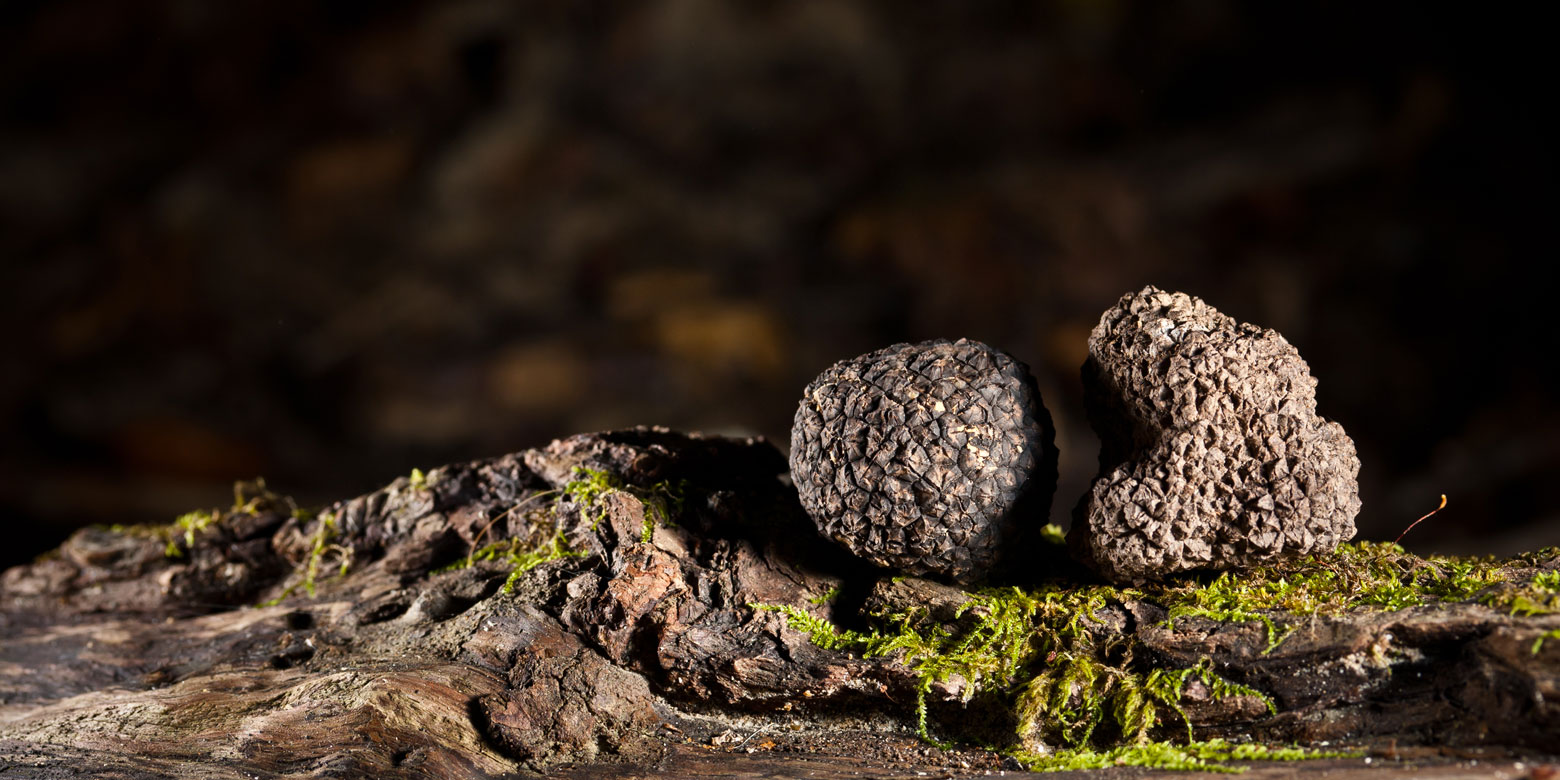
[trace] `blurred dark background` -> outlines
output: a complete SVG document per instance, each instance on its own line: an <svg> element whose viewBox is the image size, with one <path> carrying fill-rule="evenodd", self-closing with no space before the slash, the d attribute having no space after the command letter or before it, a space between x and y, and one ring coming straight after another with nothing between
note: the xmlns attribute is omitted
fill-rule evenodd
<svg viewBox="0 0 1560 780"><path fill-rule="evenodd" d="M1363 466L1362 536L1390 539L1447 493L1451 505L1405 540L1413 549L1501 553L1560 541L1554 486L1560 450L1549 264L1556 201L1549 28L1505 10L1405 3L1073 2L952 3L671 1L561 3L52 0L0 4L0 240L7 347L0 351L0 492L5 564L26 560L85 522L165 522L186 509L227 504L232 480L258 476L307 502L353 496L412 469L542 445L557 435L640 423L769 436L784 447L799 389L828 363L900 340L969 336L1006 348L1033 366L1060 429L1063 479L1054 516L1062 520L1094 471L1096 442L1082 420L1077 373L1089 328L1122 293L1148 283L1198 294L1233 317L1280 329L1320 378L1320 409L1357 439Z"/></svg>

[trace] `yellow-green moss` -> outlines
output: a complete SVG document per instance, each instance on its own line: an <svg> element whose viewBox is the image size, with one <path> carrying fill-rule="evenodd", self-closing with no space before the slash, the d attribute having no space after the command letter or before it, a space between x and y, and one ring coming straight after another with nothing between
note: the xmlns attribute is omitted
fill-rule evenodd
<svg viewBox="0 0 1560 780"><path fill-rule="evenodd" d="M1364 542L1342 545L1331 554L1310 556L1293 563L1264 566L1237 573L1224 572L1208 583L1186 580L1146 588L1147 597L1168 607L1170 623L1180 618L1196 616L1222 621L1258 621L1268 629L1268 652L1280 645L1290 629L1279 629L1267 611L1300 616L1335 615L1363 607L1393 611L1435 602L1475 601L1519 615L1546 614L1560 610L1560 597L1553 591L1545 592L1539 580L1550 581L1542 574L1528 586L1512 585L1512 562L1500 562L1490 558L1465 558L1437 555L1422 557L1410 554L1397 544Z"/></svg>
<svg viewBox="0 0 1560 780"><path fill-rule="evenodd" d="M1181 768L1206 768L1222 754L1208 743L1179 746L1148 740L1148 733L1159 721L1159 707L1178 713L1191 735L1191 725L1179 703L1185 684L1194 677L1202 681L1213 697L1252 696L1273 707L1260 691L1218 677L1207 658L1187 669L1131 669L1131 638L1116 639L1120 647L1099 647L1087 627L1099 609L1122 592L1108 587L1065 588L1053 586L1031 591L1008 587L977 591L956 611L955 619L972 616L966 627L954 632L927 620L923 609L875 616L876 631L844 630L793 605L752 604L753 609L784 614L790 627L807 634L812 643L827 649L858 652L867 658L902 653L902 662L916 674L915 728L922 738L939 745L927 730L928 696L935 685L958 680L966 701L983 692L1011 700L1017 723L1015 757L1039 770L1123 764ZM1098 725L1111 722L1118 746L1097 751L1093 739ZM1065 747L1042 755L1049 741ZM1115 664L1100 660L1115 654L1122 659Z"/></svg>
<svg viewBox="0 0 1560 780"><path fill-rule="evenodd" d="M480 561L493 561L509 564L510 571L502 592L511 593L516 582L527 572L544 563L569 557L583 557L588 553L570 549L558 513L562 499L569 499L579 507L583 516L590 519L592 531L598 530L606 511L600 500L612 492L625 492L639 499L644 506L646 518L639 539L648 543L657 524L672 525L672 518L683 509L686 482L659 482L647 487L627 485L605 471L576 466L572 472L573 478L558 489L533 494L505 512L506 517L527 517L530 527L527 533L474 548L465 558L439 570L445 571L469 567ZM544 509L534 502L550 498L550 504Z"/></svg>
<svg viewBox="0 0 1560 780"><path fill-rule="evenodd" d="M290 584L275 598L257 605L261 607L273 606L282 602L301 588L311 597L315 596L320 571L326 556L334 554L341 559L336 577L345 576L353 560L353 552L351 547L334 543L339 534L334 514L327 512L319 515L315 530L311 536L311 546L310 551L300 569L301 576L297 581Z"/></svg>
<svg viewBox="0 0 1560 780"><path fill-rule="evenodd" d="M193 548L199 535L233 515L248 514L284 509L297 516L302 512L291 497L279 494L269 489L263 477L257 477L252 480L235 481L233 485L233 505L226 512L216 509L192 511L178 516L172 524L163 528L160 537L166 541L165 556L171 558L182 557L188 550ZM114 525L109 529L124 532L125 526ZM183 545L178 544L182 538Z"/></svg>
<svg viewBox="0 0 1560 780"><path fill-rule="evenodd" d="M1553 639L1560 639L1560 629L1553 629L1543 633L1536 637L1531 647L1531 652L1534 656L1539 654L1546 640Z"/></svg>
<svg viewBox="0 0 1560 780"><path fill-rule="evenodd" d="M645 520L639 537L642 542L650 541L656 524L671 525L673 517L682 511L685 500L686 482L682 480L657 482L647 487L626 484L606 471L577 466L572 471L573 478L561 488L562 495L578 504L591 520L591 530L598 530L600 520L605 518L606 509L600 502L601 498L613 492L624 492L638 498L645 507Z"/></svg>
<svg viewBox="0 0 1560 780"><path fill-rule="evenodd" d="M1358 753L1320 751L1295 747L1282 747L1243 743L1233 743L1220 739L1176 744L1161 742L1121 745L1101 750L1082 748L1062 750L1047 754L1016 752L1012 754L1031 771L1043 772L1096 769L1120 766L1146 767L1164 770L1196 771L1222 773L1240 773L1246 771L1246 767L1224 763L1231 761L1289 761L1324 758L1357 757Z"/></svg>
<svg viewBox="0 0 1560 780"><path fill-rule="evenodd" d="M1240 771L1217 762L1248 759L1279 760L1337 755L1292 748L1193 741L1193 728L1180 703L1186 685L1196 678L1214 699L1251 696L1273 710L1273 703L1261 691L1221 677L1207 657L1186 668L1155 667L1135 660L1136 638L1089 630L1098 610L1114 600L1144 600L1164 606L1171 621L1192 617L1262 623L1267 629L1269 652L1287 637L1294 616L1335 615L1358 609L1396 610L1437 602L1476 602L1517 615L1544 614L1560 610L1560 574L1550 571L1529 578L1522 573L1549 560L1540 554L1510 560L1411 555L1395 544L1363 543L1343 545L1330 554L1208 578L1187 577L1135 589L1052 584L1029 590L998 588L969 593L952 629L930 620L924 608L870 616L870 631L843 630L795 605L752 604L753 609L782 613L790 626L821 647L873 657L901 653L901 661L916 675L916 731L928 741L927 699L934 685L952 682L966 700L985 694L1007 703L1017 725L1011 753L1035 770L1141 765L1163 768ZM1187 727L1187 745L1149 739L1169 714ZM1532 649L1537 653L1545 640L1560 637L1559 629L1536 638Z"/></svg>
<svg viewBox="0 0 1560 780"><path fill-rule="evenodd" d="M531 545L524 539L518 537L490 544L474 551L466 560L455 564L445 569L464 568L480 561L494 561L510 565L510 572L502 588L502 593L512 593L515 584L523 575L541 564L568 557L581 557L587 554L583 551L575 551L570 549L562 532L558 529L542 545Z"/></svg>
<svg viewBox="0 0 1560 780"><path fill-rule="evenodd" d="M808 599L809 603L819 606L831 603L837 598L840 592L839 587L831 587L822 594Z"/></svg>
<svg viewBox="0 0 1560 780"><path fill-rule="evenodd" d="M166 557L174 558L183 556L185 550L193 548L197 535L205 530L220 519L221 515L218 510L196 510L178 516L172 524L173 529L164 551ZM178 543L180 537L184 542L182 549Z"/></svg>

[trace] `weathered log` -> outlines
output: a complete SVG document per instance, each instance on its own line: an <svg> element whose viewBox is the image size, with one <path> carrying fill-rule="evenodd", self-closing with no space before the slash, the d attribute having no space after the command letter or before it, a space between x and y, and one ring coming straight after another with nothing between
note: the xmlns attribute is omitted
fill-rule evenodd
<svg viewBox="0 0 1560 780"><path fill-rule="evenodd" d="M783 614L751 605L786 605L847 628L864 626L863 614L897 612L956 631L973 617L963 590L873 569L818 536L784 479L786 460L768 443L639 429L569 438L542 449L415 474L311 517L270 492L244 491L233 510L192 517L173 529L85 529L44 558L0 575L0 767L8 776L63 777L83 767L109 777L482 776L512 772L606 773L600 762L703 777L718 774L701 755L743 756L730 772L768 773L783 754L820 777L922 770L961 773L1017 767L996 752L974 746L943 750L914 739L915 702L926 681L900 652L876 657L820 646ZM1515 617L1478 603L1438 604L1394 612L1362 611L1290 622L1293 632L1273 649L1263 623L1184 618L1167 627L1162 604L1128 596L1109 600L1084 619L1090 632L1133 637L1140 652L1170 669L1203 665L1268 697L1214 696L1193 679L1181 699L1198 737L1364 744L1446 744L1555 750L1560 727L1560 641L1535 644L1560 627L1558 616ZM927 692L935 734L996 740L974 722L1001 718L1002 701L974 696L970 680L942 679ZM1532 570L1554 570L1560 559L1534 556ZM1185 731L1169 718L1155 733Z"/></svg>

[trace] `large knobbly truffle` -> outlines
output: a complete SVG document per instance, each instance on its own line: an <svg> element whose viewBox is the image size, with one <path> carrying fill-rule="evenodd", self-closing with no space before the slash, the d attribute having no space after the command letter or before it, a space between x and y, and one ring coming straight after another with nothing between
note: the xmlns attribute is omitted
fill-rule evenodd
<svg viewBox="0 0 1560 780"><path fill-rule="evenodd" d="M1056 455L1052 423L1026 366L1005 353L979 342L960 339L896 345L833 365L807 386L793 423L790 459L791 472L802 503L822 533L868 561L912 574L933 574L966 583L984 577L996 561L1000 546L1015 539L1023 524L1043 525L1056 482Z"/></svg>
<svg viewBox="0 0 1560 780"><path fill-rule="evenodd" d="M1355 534L1353 520L1359 509L1356 448L1341 426L1316 415L1316 382L1298 351L1277 332L1233 320L1197 298L1150 287L1126 296L1105 313L1091 334L1083 375L1088 414L1102 440L1100 474L1078 509L1068 542L1076 555L1111 580L1134 583L1193 569L1230 569L1332 549Z"/></svg>

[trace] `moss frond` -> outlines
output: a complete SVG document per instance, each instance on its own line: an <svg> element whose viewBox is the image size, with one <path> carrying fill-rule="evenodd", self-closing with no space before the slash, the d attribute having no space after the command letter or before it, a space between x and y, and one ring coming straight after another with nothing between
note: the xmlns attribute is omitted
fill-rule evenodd
<svg viewBox="0 0 1560 780"><path fill-rule="evenodd" d="M590 519L592 531L598 530L600 521L605 518L606 508L600 505L600 498L614 492L625 492L638 498L645 507L645 519L640 536L640 542L649 542L653 536L655 525L672 526L674 517L681 513L685 504L687 484L685 480L661 481L646 487L626 484L611 474L602 470L576 466L572 471L572 479L561 488L562 496L571 500L581 507Z"/></svg>
<svg viewBox="0 0 1560 780"><path fill-rule="evenodd" d="M1222 621L1262 623L1267 632L1266 652L1275 649L1296 627L1295 617L1340 614L1359 609L1396 610L1437 602L1480 603L1516 614L1546 614L1560 607L1560 574L1548 570L1530 578L1525 573L1549 560L1542 557L1501 562L1493 559L1411 555L1394 543L1344 544L1332 553L1201 580L1192 576L1136 589L1052 584L1029 590L994 588L968 593L950 628L929 620L924 608L870 616L870 631L844 631L796 606L751 605L786 615L788 625L822 647L880 657L897 653L916 679L915 723L918 734L929 741L928 697L938 684L949 683L966 701L981 694L1007 704L1016 722L1014 754L1038 769L1125 765L1208 769L1230 760L1282 760L1337 755L1291 748L1194 741L1195 729L1181 702L1187 686L1196 679L1214 700L1251 696L1275 712L1273 701L1260 690L1219 675L1207 657L1189 666L1158 666L1141 662L1136 638L1104 631L1096 613L1114 601L1137 600L1160 604L1171 621L1197 616ZM1186 729L1186 744L1157 741L1151 737L1171 713ZM1532 648L1538 653L1546 640L1560 637L1559 630L1537 637Z"/></svg>
<svg viewBox="0 0 1560 780"><path fill-rule="evenodd" d="M838 587L831 587L822 594L808 599L809 603L813 604L817 606L822 606L831 603L838 598L840 591Z"/></svg>
<svg viewBox="0 0 1560 780"><path fill-rule="evenodd" d="M277 605L302 588L311 598L315 596L320 572L328 556L336 556L340 561L336 576L341 578L348 572L353 561L353 548L335 542L339 534L334 513L326 512L318 516L315 530L311 536L310 551L301 567L302 574L299 580L284 588L278 596L256 606L265 607Z"/></svg>
<svg viewBox="0 0 1560 780"><path fill-rule="evenodd" d="M1362 542L1340 545L1333 553L1309 556L1296 562L1258 567L1236 574L1226 572L1204 585L1191 580L1149 588L1149 596L1167 606L1171 623L1180 618L1196 616L1220 621L1261 622L1268 632L1267 653L1280 646L1293 628L1281 628L1273 621L1274 613L1294 616L1335 615L1362 608L1394 611L1435 602L1477 602L1518 615L1547 614L1560 611L1560 593L1544 591L1547 575L1541 574L1527 586L1512 586L1512 562L1434 555L1426 557L1414 556L1395 543Z"/></svg>
<svg viewBox="0 0 1560 780"><path fill-rule="evenodd" d="M1221 738L1178 745L1162 742L1119 746L1103 750L1083 748L1057 751L1051 754L1015 753L1015 757L1031 771L1042 772L1094 769L1122 766L1148 767L1165 770L1196 771L1233 774L1246 772L1246 768L1225 763L1231 761L1289 761L1310 759L1358 757L1359 753L1315 750L1295 747L1279 747L1242 743L1231 743Z"/></svg>
<svg viewBox="0 0 1560 780"><path fill-rule="evenodd" d="M626 485L608 472L576 466L571 473L573 478L558 489L535 493L510 508L500 517L527 517L530 525L529 532L472 549L465 558L438 570L445 571L469 567L481 561L494 561L509 564L510 571L501 592L512 593L515 585L523 575L541 564L570 557L585 557L585 551L571 549L564 533L564 526L558 515L562 500L572 501L591 522L591 530L598 530L606 511L600 500L612 492L625 492L638 498L644 506L646 519L639 538L643 542L649 542L657 524L671 526L675 516L681 512L685 501L686 483L682 481L656 483L648 487ZM550 507L544 509L534 504L540 499L551 499ZM543 526L539 515L545 515L549 526ZM488 531L486 526L478 536L478 541Z"/></svg>
<svg viewBox="0 0 1560 780"><path fill-rule="evenodd" d="M173 532L171 533L164 551L165 556L172 558L183 557L184 551L194 547L196 536L221 519L221 513L217 510L197 510L177 516L172 526ZM180 537L184 543L182 549L178 543Z"/></svg>

